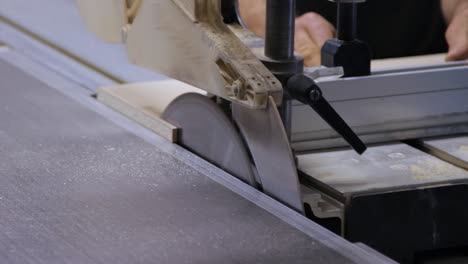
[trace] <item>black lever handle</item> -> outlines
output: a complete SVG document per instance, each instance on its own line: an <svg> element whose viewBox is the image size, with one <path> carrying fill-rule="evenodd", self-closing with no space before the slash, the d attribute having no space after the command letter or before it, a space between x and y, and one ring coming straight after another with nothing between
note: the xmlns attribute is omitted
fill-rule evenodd
<svg viewBox="0 0 468 264"><path fill-rule="evenodd" d="M322 119L328 123L334 130L344 138L357 153L362 154L366 151L367 147L333 108L323 96L322 91L312 79L302 74L297 74L288 79L286 90L290 97L310 106L320 115Z"/></svg>

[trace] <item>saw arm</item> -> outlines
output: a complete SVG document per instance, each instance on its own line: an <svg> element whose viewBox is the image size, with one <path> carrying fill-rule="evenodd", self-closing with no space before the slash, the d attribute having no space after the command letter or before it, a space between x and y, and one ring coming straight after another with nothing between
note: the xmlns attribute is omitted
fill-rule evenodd
<svg viewBox="0 0 468 264"><path fill-rule="evenodd" d="M282 85L254 54L223 22L221 14L221 6L220 1L192 0L135 0L131 1L115 0L109 0L99 1L100 9L95 9L96 1L92 0L77 0L90 29L106 40L117 40L116 32L120 30L122 34L121 41L126 44L130 60L136 64L156 71L204 90L212 94L254 109L266 108L270 95L279 106L282 100Z"/></svg>

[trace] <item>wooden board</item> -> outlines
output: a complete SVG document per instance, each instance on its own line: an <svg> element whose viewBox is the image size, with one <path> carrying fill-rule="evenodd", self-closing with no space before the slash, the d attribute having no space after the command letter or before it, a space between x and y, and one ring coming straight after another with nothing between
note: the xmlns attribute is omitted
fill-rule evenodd
<svg viewBox="0 0 468 264"><path fill-rule="evenodd" d="M110 107L142 125L171 142L177 142L177 127L162 119L161 116L165 109L174 99L183 94L188 93L195 93L206 94L206 92L181 82L174 80L166 80L157 82L141 83L137 83L103 87L98 90L98 100Z"/></svg>
<svg viewBox="0 0 468 264"><path fill-rule="evenodd" d="M468 170L468 136L463 136L445 139L437 139L424 141L425 146L432 152L436 155L443 159L464 169Z"/></svg>
<svg viewBox="0 0 468 264"><path fill-rule="evenodd" d="M391 70L401 68L406 68L421 67L426 66L437 65L445 63L446 54L434 54L432 55L427 55L406 57L385 59L377 60L373 60L371 64L372 71L383 70Z"/></svg>

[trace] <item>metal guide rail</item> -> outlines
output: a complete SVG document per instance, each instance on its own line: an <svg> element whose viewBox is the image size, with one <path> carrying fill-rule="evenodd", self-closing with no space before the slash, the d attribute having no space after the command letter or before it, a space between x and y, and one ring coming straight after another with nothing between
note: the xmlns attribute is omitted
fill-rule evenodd
<svg viewBox="0 0 468 264"><path fill-rule="evenodd" d="M319 83L325 95L340 114L366 143L390 142L407 139L452 135L468 132L468 110L466 102L468 95L468 62L454 62L428 66L386 71L377 71L371 76L366 77L326 80ZM292 129L293 133L293 145L297 151L306 151L334 147L341 147L347 144L312 111L302 104L297 103L293 107Z"/></svg>

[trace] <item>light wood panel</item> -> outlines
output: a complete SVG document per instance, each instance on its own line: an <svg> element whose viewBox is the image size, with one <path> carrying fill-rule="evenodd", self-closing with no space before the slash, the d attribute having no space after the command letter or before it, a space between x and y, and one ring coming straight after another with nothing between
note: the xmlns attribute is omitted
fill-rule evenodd
<svg viewBox="0 0 468 264"><path fill-rule="evenodd" d="M207 94L204 91L175 80L160 81L145 83L137 83L103 87L98 90L98 100L110 107L151 130L157 134L165 138L171 142L177 142L177 127L162 119L161 116L165 109L174 99L183 94L188 93L194 93Z"/></svg>
<svg viewBox="0 0 468 264"><path fill-rule="evenodd" d="M427 55L406 57L385 59L377 60L373 60L371 64L373 71L378 70L382 70L403 68L407 68L425 66L436 65L445 63L446 54L435 54L431 55Z"/></svg>

